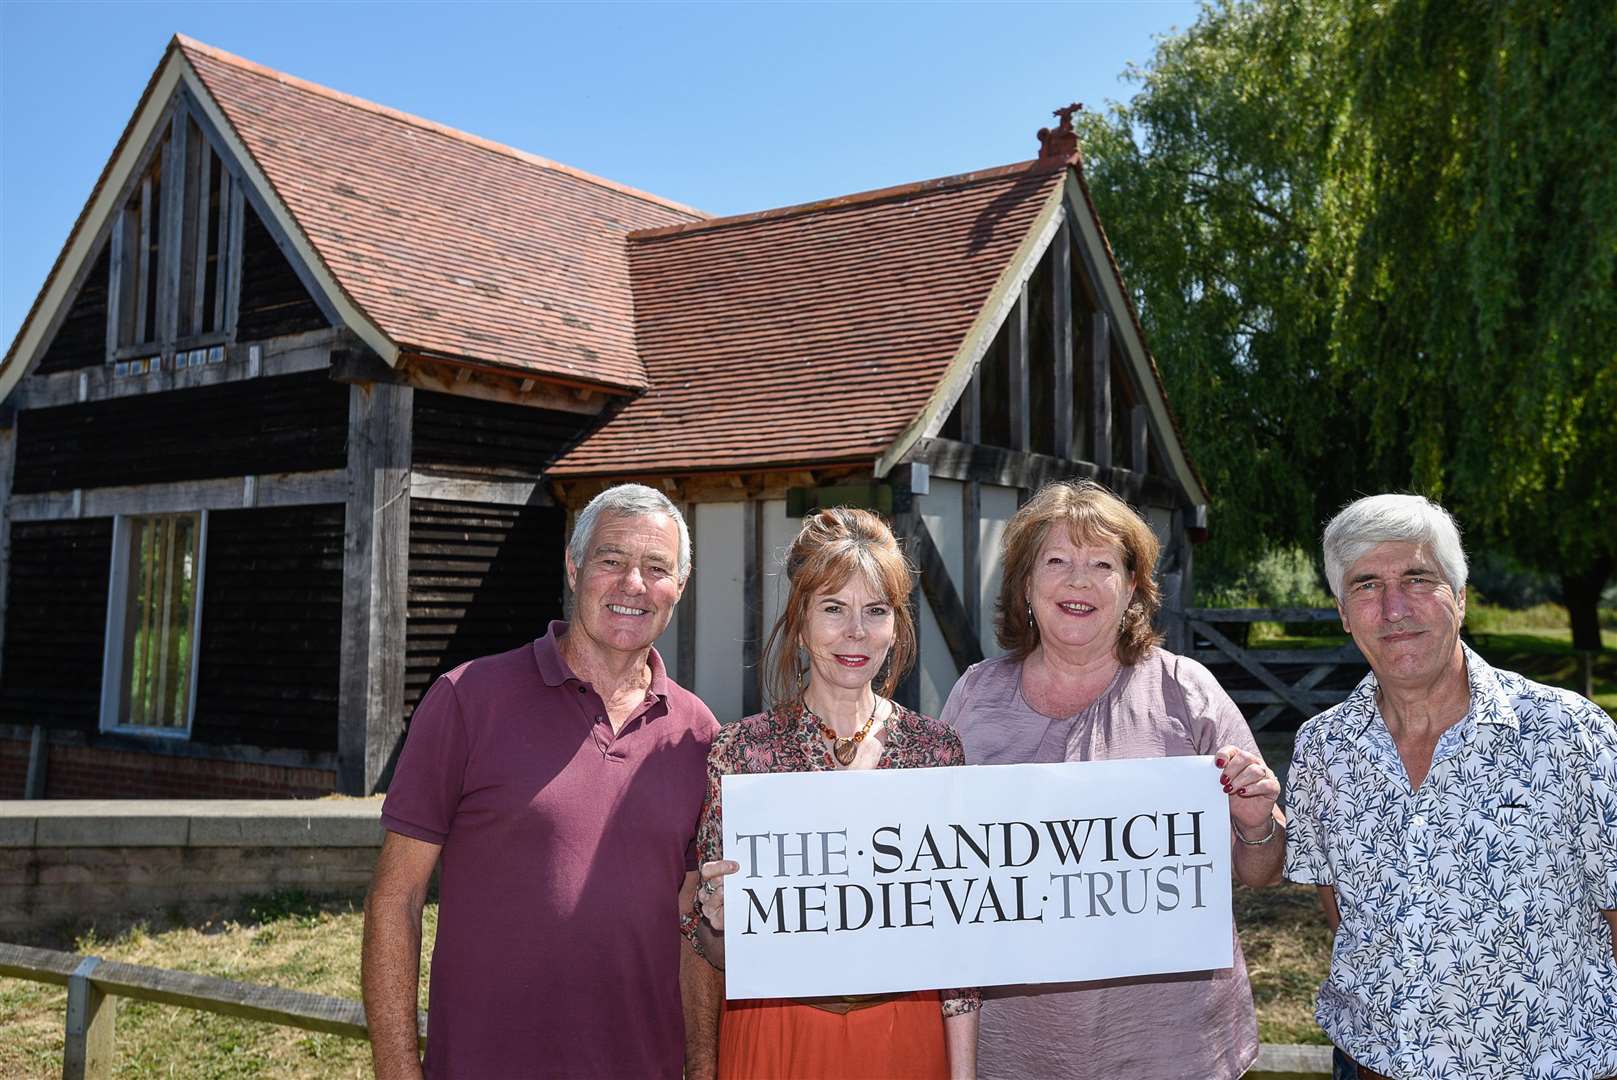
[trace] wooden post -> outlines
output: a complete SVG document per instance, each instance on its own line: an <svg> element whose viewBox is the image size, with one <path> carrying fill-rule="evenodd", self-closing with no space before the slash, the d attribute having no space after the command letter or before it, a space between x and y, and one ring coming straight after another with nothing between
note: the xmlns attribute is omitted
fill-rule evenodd
<svg viewBox="0 0 1617 1080"><path fill-rule="evenodd" d="M1056 456L1066 459L1081 458L1081 450L1073 443L1074 411L1073 390L1074 336L1072 304L1071 249L1069 225L1063 222L1051 244L1051 292L1052 338L1054 353L1054 389L1050 406L1054 411L1054 448Z"/></svg>
<svg viewBox="0 0 1617 1080"><path fill-rule="evenodd" d="M751 715L761 710L763 607L762 569L763 565L761 514L763 504L760 499L750 498L743 504L743 599L744 605L742 715Z"/></svg>
<svg viewBox="0 0 1617 1080"><path fill-rule="evenodd" d="M1008 363L1010 407L1011 449L1026 452L1031 448L1028 364L1029 335L1027 286L1024 282L1010 316L1010 331L1008 335Z"/></svg>
<svg viewBox="0 0 1617 1080"><path fill-rule="evenodd" d="M368 795L385 786L403 731L404 662L409 530L412 387L381 383L350 385L348 483L344 546L344 581L339 691L338 790L346 794Z"/></svg>
<svg viewBox="0 0 1617 1080"><path fill-rule="evenodd" d="M32 728L28 761L25 780L24 799L35 800L44 798L47 777L48 761L48 734L43 725L35 724Z"/></svg>
<svg viewBox="0 0 1617 1080"><path fill-rule="evenodd" d="M892 516L893 530L908 556L913 560L915 554L912 540L919 517L911 484L911 469L908 463L900 462L891 471L888 478L893 493ZM922 614L925 602L918 574L911 590L909 601L916 632L917 646L915 662L897 685L892 697L895 702L913 710L919 709L920 678L919 673L922 650L923 619Z"/></svg>
<svg viewBox="0 0 1617 1080"><path fill-rule="evenodd" d="M971 632L980 638L980 525L981 483L975 477L964 481L962 508L962 553L964 608ZM975 446L981 443L981 400L980 371L974 371L961 398L961 437L963 442Z"/></svg>
<svg viewBox="0 0 1617 1080"><path fill-rule="evenodd" d="M108 246L109 250L109 270L107 303L106 344L105 361L110 364L114 361L122 332L123 290L128 277L125 265L128 257L127 246L127 210L121 203L114 211L109 226Z"/></svg>
<svg viewBox="0 0 1617 1080"><path fill-rule="evenodd" d="M1101 468L1111 468L1111 444L1110 329L1108 316L1103 312L1094 312L1091 323L1091 367L1090 378L1091 396L1089 405L1090 457L1092 462Z"/></svg>
<svg viewBox="0 0 1617 1080"><path fill-rule="evenodd" d="M90 981L90 975L100 964L100 957L86 957L69 978L63 1063L63 1080L110 1080L113 1074L114 1037L116 998L103 993Z"/></svg>
<svg viewBox="0 0 1617 1080"><path fill-rule="evenodd" d="M1143 476L1149 472L1149 428L1147 410L1144 405L1135 405L1130 410L1129 458L1127 467Z"/></svg>
<svg viewBox="0 0 1617 1080"><path fill-rule="evenodd" d="M682 688L694 692L696 673L697 645L696 592L700 584L694 573L694 554L697 548L696 503L688 502L683 505L682 510L690 534L693 557L692 574L687 583L676 611L678 622L678 649L676 680Z"/></svg>
<svg viewBox="0 0 1617 1080"><path fill-rule="evenodd" d="M182 249L185 183L187 161L188 117L184 109L176 109L172 121L168 148L164 158L162 203L158 260L159 276L157 300L158 340L165 356L171 355L178 332L180 305L190 299L180 297L181 273L184 257Z"/></svg>
<svg viewBox="0 0 1617 1080"><path fill-rule="evenodd" d="M11 488L16 445L17 428L15 424L15 413L8 412L0 418L0 677L4 672L4 649L7 614L7 603L10 569Z"/></svg>
<svg viewBox="0 0 1617 1080"><path fill-rule="evenodd" d="M222 275L219 290L224 296L223 322L220 327L233 343L236 339L242 284L242 259L244 212L244 184L232 173L229 182L222 181L222 192L228 190L229 208L222 207L222 212L227 213L228 253L221 251L221 258L226 258L226 272ZM222 178L229 169L222 164ZM222 237L221 246L226 242Z"/></svg>

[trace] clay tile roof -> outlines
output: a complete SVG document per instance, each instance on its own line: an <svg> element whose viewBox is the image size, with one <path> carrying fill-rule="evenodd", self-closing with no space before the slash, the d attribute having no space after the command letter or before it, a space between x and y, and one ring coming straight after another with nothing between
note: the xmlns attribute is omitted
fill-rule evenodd
<svg viewBox="0 0 1617 1080"><path fill-rule="evenodd" d="M1060 163L1028 163L780 210L635 233L629 240L640 350L652 387L552 467L553 476L679 472L873 460L919 415L1000 277L1066 174Z"/></svg>
<svg viewBox="0 0 1617 1080"><path fill-rule="evenodd" d="M633 309L624 239L631 230L701 220L698 211L515 150L284 75L181 37L179 47L343 291L401 349L534 372L537 376L631 391L646 387L646 373L636 353Z"/></svg>

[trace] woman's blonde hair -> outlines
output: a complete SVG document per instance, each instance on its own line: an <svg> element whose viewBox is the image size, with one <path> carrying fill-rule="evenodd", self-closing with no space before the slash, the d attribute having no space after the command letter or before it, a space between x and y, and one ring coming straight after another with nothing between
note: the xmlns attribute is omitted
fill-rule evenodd
<svg viewBox="0 0 1617 1080"><path fill-rule="evenodd" d="M806 671L798 656L800 639L814 598L835 591L856 572L893 607L894 637L888 657L877 675L874 691L886 697L914 662L917 644L914 619L909 604L914 575L889 527L877 514L865 510L841 507L822 510L806 518L784 561L790 590L766 644L767 686L773 704L783 704L800 698Z"/></svg>
<svg viewBox="0 0 1617 1080"><path fill-rule="evenodd" d="M1153 619L1160 605L1160 594L1153 575L1161 545L1153 532L1134 510L1110 491L1091 480L1053 482L1044 487L1016 513L1008 524L1003 542L1002 581L996 607L996 641L1015 659L1026 658L1039 644L1039 631L1031 616L1027 589L1040 551L1053 525L1065 526L1078 544L1114 544L1123 552L1125 568L1130 577L1134 595L1123 616L1116 646L1117 659L1125 665L1134 664L1163 638L1153 629Z"/></svg>

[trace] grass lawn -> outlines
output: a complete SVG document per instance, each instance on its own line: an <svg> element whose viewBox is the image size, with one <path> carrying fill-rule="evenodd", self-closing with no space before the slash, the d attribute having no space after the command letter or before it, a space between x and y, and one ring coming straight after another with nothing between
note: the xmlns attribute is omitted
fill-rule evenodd
<svg viewBox="0 0 1617 1080"><path fill-rule="evenodd" d="M355 999L359 997L360 914L356 904L346 901L315 903L293 894L270 897L201 927L176 927L158 931L139 925L107 938L88 937L54 944L107 958ZM116 1076L122 1078L270 1078L308 1080L370 1076L368 1043L148 1003L119 999L116 1023ZM1235 904L1264 1042L1324 1042L1313 1020L1313 996L1328 964L1329 940L1311 887L1288 886L1258 891L1236 888ZM60 1078L66 993L62 988L0 977L0 1076L25 1080ZM424 922L427 957L436 928L436 905L430 905ZM425 1004L426 963L423 959L422 1000Z"/></svg>

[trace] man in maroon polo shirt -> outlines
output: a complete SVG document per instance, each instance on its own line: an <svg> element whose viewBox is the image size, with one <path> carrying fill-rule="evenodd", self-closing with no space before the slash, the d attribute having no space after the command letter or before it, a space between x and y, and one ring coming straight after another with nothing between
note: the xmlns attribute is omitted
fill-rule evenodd
<svg viewBox="0 0 1617 1080"><path fill-rule="evenodd" d="M699 699L671 681L651 644L667 625L690 571L689 533L675 506L655 489L625 484L602 493L580 514L565 559L573 614L530 645L463 665L436 681L415 712L382 812L386 835L366 904L363 980L377 1076L469 1080L539 1077L680 1077L685 1064L681 982L697 979L705 964L691 956L679 933L680 912L689 909L695 886L694 835L704 793L706 756L717 722ZM422 910L432 872L440 864L440 908L429 999L429 1041L424 1064L416 1054L416 1017ZM691 1072L706 1072L712 1061L695 1057ZM714 994L710 979L694 989Z"/></svg>

